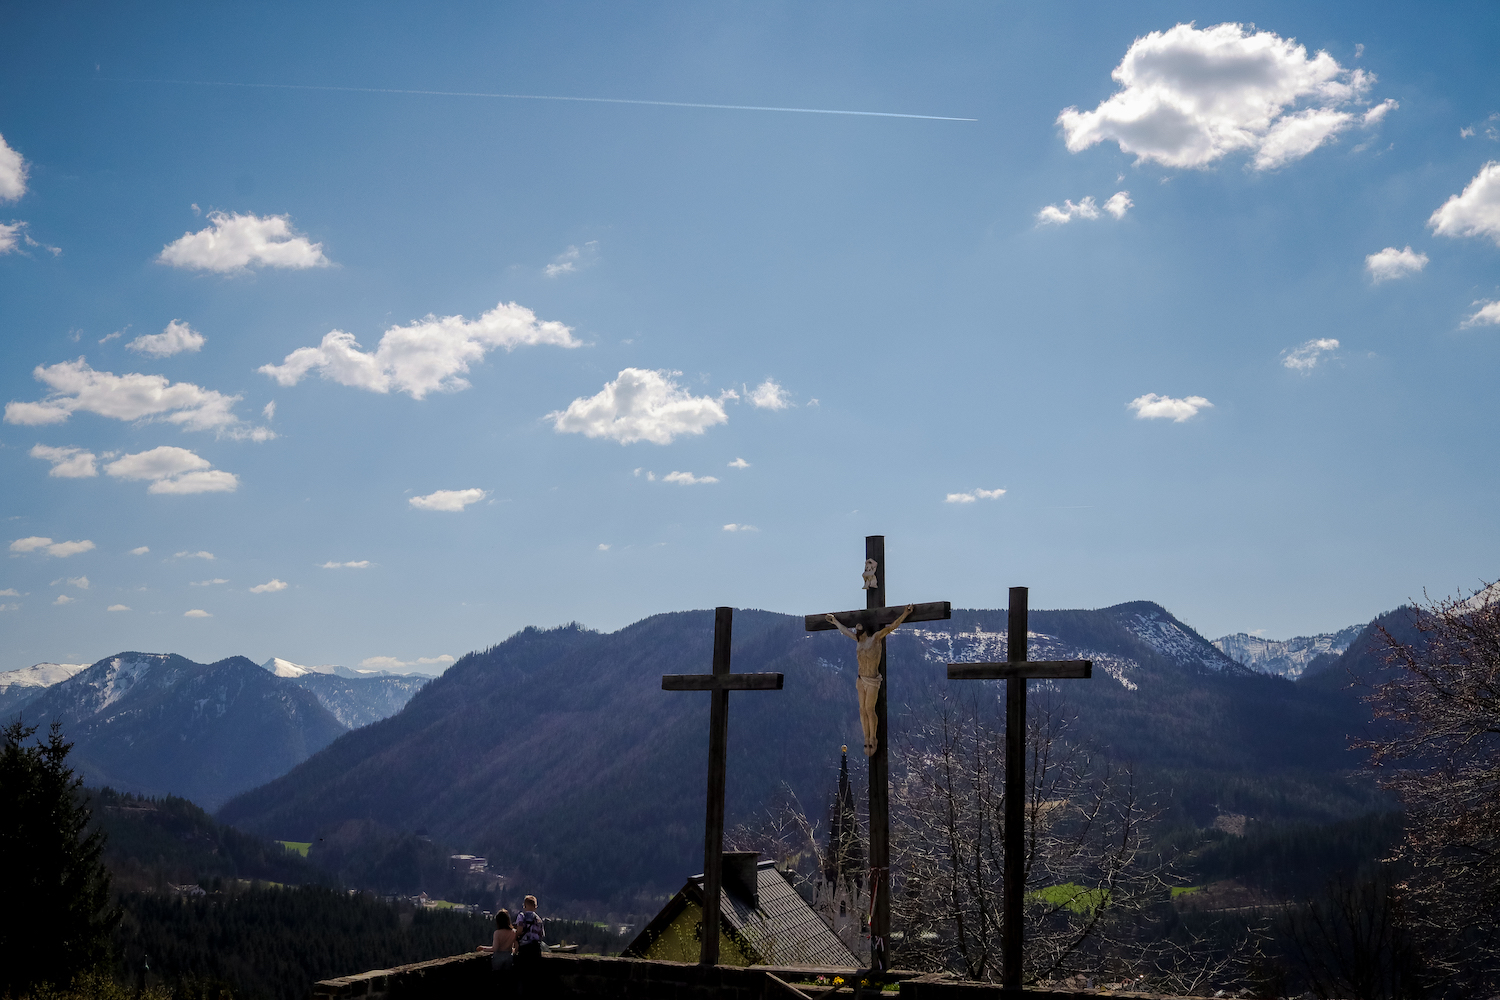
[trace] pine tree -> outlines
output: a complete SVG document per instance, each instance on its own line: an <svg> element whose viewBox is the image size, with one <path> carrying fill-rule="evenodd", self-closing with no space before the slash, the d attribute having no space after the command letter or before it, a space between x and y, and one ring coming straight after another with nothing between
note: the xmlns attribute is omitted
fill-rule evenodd
<svg viewBox="0 0 1500 1000"><path fill-rule="evenodd" d="M101 861L103 833L89 831L90 814L81 794L82 782L65 763L72 745L62 738L60 723L54 722L45 741L31 740L38 727L26 727L19 719L4 727L0 742L0 858L5 858L1 883L11 918L0 922L0 991L21 994L35 983L67 983L76 974L95 968L104 960L111 930L118 917L110 907L110 876Z"/></svg>

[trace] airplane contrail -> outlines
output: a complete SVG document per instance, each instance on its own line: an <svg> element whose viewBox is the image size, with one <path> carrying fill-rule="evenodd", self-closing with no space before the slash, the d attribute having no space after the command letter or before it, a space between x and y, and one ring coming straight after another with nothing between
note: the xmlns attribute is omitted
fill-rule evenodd
<svg viewBox="0 0 1500 1000"><path fill-rule="evenodd" d="M475 92L456 92L429 90L344 86L176 80L166 79L123 79L97 78L103 82L152 83L191 86L386 94L597 103L731 110L879 117L964 122L977 122L976 118L899 113L893 112L765 106L756 106L614 98Z"/></svg>

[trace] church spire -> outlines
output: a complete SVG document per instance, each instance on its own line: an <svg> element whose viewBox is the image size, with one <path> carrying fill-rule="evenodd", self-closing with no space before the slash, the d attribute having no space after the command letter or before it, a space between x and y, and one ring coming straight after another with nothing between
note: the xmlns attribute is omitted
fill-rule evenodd
<svg viewBox="0 0 1500 1000"><path fill-rule="evenodd" d="M836 887L842 884L856 891L862 889L865 872L865 850L860 838L854 796L849 779L847 746L843 746L838 788L830 811L829 842L824 864L825 881Z"/></svg>

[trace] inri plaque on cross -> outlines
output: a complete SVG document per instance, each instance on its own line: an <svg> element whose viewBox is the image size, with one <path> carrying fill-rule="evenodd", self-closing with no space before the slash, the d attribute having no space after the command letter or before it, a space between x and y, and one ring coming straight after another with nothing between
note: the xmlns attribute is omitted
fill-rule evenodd
<svg viewBox="0 0 1500 1000"><path fill-rule="evenodd" d="M805 630L814 631L838 629L856 638L861 666L858 679L861 701L862 726L867 726L866 751L869 761L869 799L871 915L870 924L872 970L885 972L890 928L889 795L887 741L887 696L885 643L884 634L898 623L951 619L951 604L944 602L885 607L886 566L884 552L884 536L866 536L865 584L867 609L805 616ZM871 693L865 676L862 638L878 644L878 685ZM872 712L864 712L868 694L874 693Z"/></svg>
<svg viewBox="0 0 1500 1000"><path fill-rule="evenodd" d="M948 679L1007 679L1004 840L1004 921L1002 929L1002 987L1019 990L1022 984L1022 958L1025 861L1024 857L1026 689L1027 678L1091 678L1091 660L1028 661L1028 587L1014 587L1010 588L1007 627L1007 661L990 663L949 663Z"/></svg>
<svg viewBox="0 0 1500 1000"><path fill-rule="evenodd" d="M700 965L716 965L719 957L720 917L728 719L728 693L732 690L782 690L784 678L781 673L730 674L730 657L733 608L717 607L715 613L715 624L712 673L704 675L668 674L662 677L662 690L711 692L711 708L704 852L705 882Z"/></svg>

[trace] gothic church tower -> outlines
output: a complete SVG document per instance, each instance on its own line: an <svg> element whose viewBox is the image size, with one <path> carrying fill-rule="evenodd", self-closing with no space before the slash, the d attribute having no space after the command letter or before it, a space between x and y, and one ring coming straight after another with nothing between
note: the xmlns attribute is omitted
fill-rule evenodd
<svg viewBox="0 0 1500 1000"><path fill-rule="evenodd" d="M847 746L843 747L838 788L830 807L828 844L822 860L821 877L815 886L813 907L841 940L861 962L869 962L869 948L867 921L869 908L865 846L861 838L853 793L849 780Z"/></svg>

